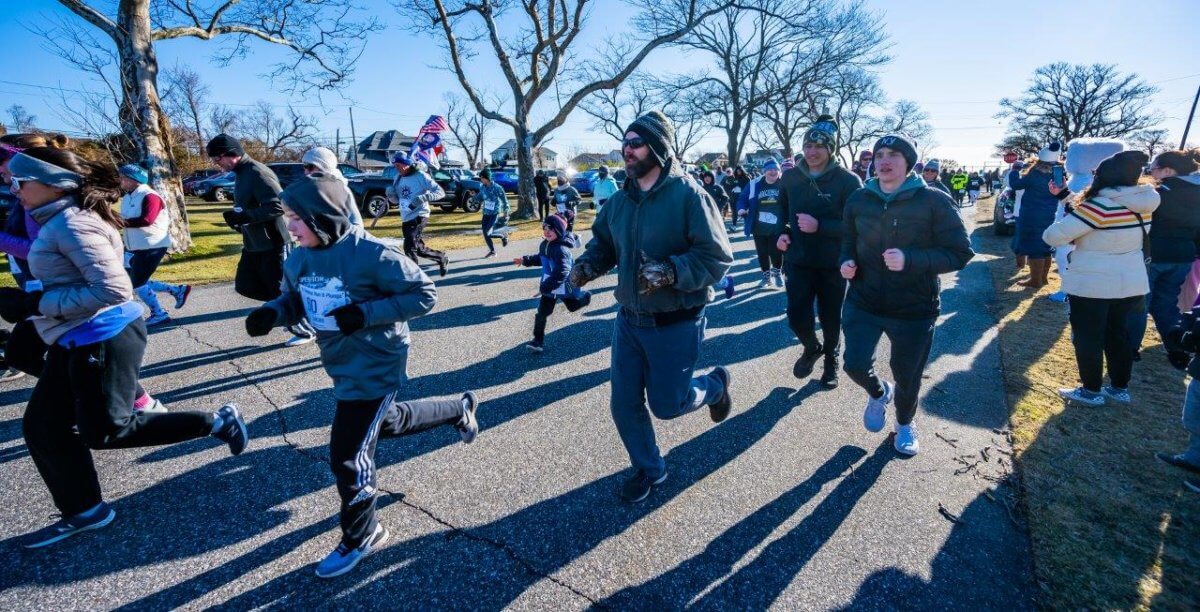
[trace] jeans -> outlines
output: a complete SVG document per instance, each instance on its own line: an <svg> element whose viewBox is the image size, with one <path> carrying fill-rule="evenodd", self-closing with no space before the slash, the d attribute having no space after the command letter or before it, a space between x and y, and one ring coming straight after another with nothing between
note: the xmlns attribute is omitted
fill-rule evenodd
<svg viewBox="0 0 1200 612"><path fill-rule="evenodd" d="M1070 295L1069 300L1070 309L1069 316L1075 353L1081 381L1085 389L1092 392L1100 392L1102 384L1104 367L1106 358L1111 386L1123 389L1128 387L1131 378L1133 353L1130 349L1131 341L1130 318L1137 312L1144 320L1145 314L1145 297L1140 295L1123 298L1088 298Z"/></svg>
<svg viewBox="0 0 1200 612"><path fill-rule="evenodd" d="M927 319L902 319L878 316L867 312L851 301L846 301L842 316L842 328L846 339L843 368L850 378L876 399L884 395L884 388L874 369L876 347L882 335L886 334L891 345L890 365L895 381L894 397L897 423L901 425L910 424L915 416L922 378L934 336L936 317Z"/></svg>
<svg viewBox="0 0 1200 612"><path fill-rule="evenodd" d="M611 356L611 412L618 433L634 467L653 479L661 476L665 470L665 463L658 449L650 414L665 420L685 415L722 398L725 390L718 379L710 375L692 377L703 339L706 320L704 316L661 327L639 327L632 324L622 310L618 315L614 327Z"/></svg>
<svg viewBox="0 0 1200 612"><path fill-rule="evenodd" d="M1200 466L1200 381L1192 379L1188 385L1182 412L1182 425L1189 435L1189 446L1184 453L1185 459L1195 465Z"/></svg>
<svg viewBox="0 0 1200 612"><path fill-rule="evenodd" d="M837 356L841 329L841 317L847 282L836 268L817 268L789 266L786 277L787 315L789 326L806 350L815 350L819 344L816 337L813 304L815 299L818 311L815 318L820 320L825 354Z"/></svg>
<svg viewBox="0 0 1200 612"><path fill-rule="evenodd" d="M1162 338L1165 348L1170 351L1182 350L1167 339L1167 332L1178 323L1180 316L1178 303L1181 290L1192 268L1192 263L1153 263L1146 265L1150 290L1146 297L1148 314L1153 317L1157 331ZM1131 349L1135 352L1139 350L1143 341L1147 325L1147 311L1133 311L1130 315Z"/></svg>
<svg viewBox="0 0 1200 612"><path fill-rule="evenodd" d="M138 374L146 344L146 328L139 318L114 337L102 342L70 348L56 345L49 347L45 366L31 396L23 418L23 433L30 456L49 490L55 505L64 516L72 516L89 509L103 500L91 454L91 449L129 448L162 445L209 436L213 423L213 414L201 412L134 413L133 405L138 386Z"/></svg>

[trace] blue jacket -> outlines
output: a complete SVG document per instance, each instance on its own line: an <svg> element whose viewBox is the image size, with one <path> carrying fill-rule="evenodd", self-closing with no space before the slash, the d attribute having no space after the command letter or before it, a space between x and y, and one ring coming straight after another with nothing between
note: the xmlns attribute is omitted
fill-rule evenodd
<svg viewBox="0 0 1200 612"><path fill-rule="evenodd" d="M748 237L752 235L759 208L761 190L766 186L765 177L759 177L749 183L747 187L743 189L738 199L737 206L738 211L745 210L748 211L743 221L744 235ZM776 190L782 195L783 189L782 177L769 187ZM786 224L784 219L780 218L778 222L780 233L784 233Z"/></svg>
<svg viewBox="0 0 1200 612"><path fill-rule="evenodd" d="M527 255L522 258L522 265L526 267L541 266L542 274L539 291L542 295L560 298L578 298L582 294L581 290L571 285L568 280L569 275L573 267L574 261L571 250L575 245L573 240L569 237L564 237L552 242L543 240L539 247L539 253L535 255Z"/></svg>

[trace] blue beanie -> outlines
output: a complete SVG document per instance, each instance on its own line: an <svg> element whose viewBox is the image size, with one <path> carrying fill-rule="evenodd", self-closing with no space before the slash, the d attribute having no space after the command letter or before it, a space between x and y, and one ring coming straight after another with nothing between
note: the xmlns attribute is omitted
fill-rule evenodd
<svg viewBox="0 0 1200 612"><path fill-rule="evenodd" d="M119 170L120 175L127 177L141 184L148 184L149 178L147 171L142 166L135 164L127 164L120 167Z"/></svg>
<svg viewBox="0 0 1200 612"><path fill-rule="evenodd" d="M779 165L777 161L773 159L771 159L764 162L763 167L764 171L772 169L779 170Z"/></svg>
<svg viewBox="0 0 1200 612"><path fill-rule="evenodd" d="M411 165L411 161L408 152L404 151L398 151L392 156L391 161L393 163L401 163L407 165Z"/></svg>
<svg viewBox="0 0 1200 612"><path fill-rule="evenodd" d="M932 159L925 163L924 170L940 171L940 161L936 159Z"/></svg>

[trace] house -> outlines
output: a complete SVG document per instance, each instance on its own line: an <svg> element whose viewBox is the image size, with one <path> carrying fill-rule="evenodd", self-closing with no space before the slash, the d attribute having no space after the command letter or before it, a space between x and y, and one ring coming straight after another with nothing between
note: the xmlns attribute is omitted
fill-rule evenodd
<svg viewBox="0 0 1200 612"><path fill-rule="evenodd" d="M517 144L515 139L510 139L490 153L490 158L493 166L501 167L508 166L515 166L517 162ZM557 169L557 153L545 147L535 147L533 151L534 167L540 169Z"/></svg>
<svg viewBox="0 0 1200 612"><path fill-rule="evenodd" d="M347 151L346 162L355 164L355 151L357 151L357 166L364 172L379 172L391 166L391 158L394 153L401 151L410 151L416 137L405 135L395 129L385 131L376 131L358 144L355 150ZM439 159L440 167L465 167L464 163L449 159L443 154Z"/></svg>
<svg viewBox="0 0 1200 612"><path fill-rule="evenodd" d="M568 165L578 170L593 168L603 165L605 165L611 161L609 155L598 153L582 153L571 159Z"/></svg>
<svg viewBox="0 0 1200 612"><path fill-rule="evenodd" d="M727 166L728 158L725 153L706 153L697 159L697 164L703 164L710 168L717 166Z"/></svg>
<svg viewBox="0 0 1200 612"><path fill-rule="evenodd" d="M782 151L774 150L761 149L752 153L746 154L745 161L746 165L757 167L761 167L766 161L774 160L778 162L783 159Z"/></svg>

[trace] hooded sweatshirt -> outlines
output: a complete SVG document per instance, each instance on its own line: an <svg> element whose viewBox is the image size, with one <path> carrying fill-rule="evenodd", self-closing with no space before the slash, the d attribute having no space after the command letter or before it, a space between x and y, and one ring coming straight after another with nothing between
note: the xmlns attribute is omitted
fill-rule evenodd
<svg viewBox="0 0 1200 612"><path fill-rule="evenodd" d="M836 269L839 265L839 254L842 236L842 225L844 206L851 195L863 186L857 175L841 166L832 158L823 172L813 175L806 161L802 160L799 165L783 173L780 200L785 212L785 232L789 234L791 243L785 254L785 263L791 266ZM817 231L813 233L802 232L799 228L797 217L801 213L811 215L819 221Z"/></svg>
<svg viewBox="0 0 1200 612"><path fill-rule="evenodd" d="M282 295L266 305L280 312L280 324L291 325L306 317L316 330L323 367L334 382L334 394L337 400L375 400L394 392L408 378L404 367L409 346L408 321L431 311L437 301L434 283L396 246L389 245L351 224L346 215L341 183L332 177L308 178L291 186L284 194L284 202L319 237L320 248L296 247L285 262ZM329 312L352 302L364 312L365 327L349 335L341 333Z"/></svg>
<svg viewBox="0 0 1200 612"><path fill-rule="evenodd" d="M446 195L442 187L427 174L419 170L414 166L409 166L404 173L397 173L386 193L388 200L399 205L402 221L406 223L422 217L430 217L431 210L429 203L442 199Z"/></svg>

